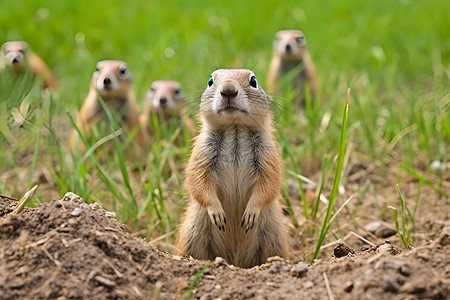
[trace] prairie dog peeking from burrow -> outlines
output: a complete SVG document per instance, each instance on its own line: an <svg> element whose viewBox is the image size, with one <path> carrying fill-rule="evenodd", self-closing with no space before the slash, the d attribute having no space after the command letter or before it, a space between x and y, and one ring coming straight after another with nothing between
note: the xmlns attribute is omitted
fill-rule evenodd
<svg viewBox="0 0 450 300"><path fill-rule="evenodd" d="M273 55L270 66L267 82L271 93L276 92L279 88L280 79L296 68L298 69L298 73L290 82L292 88L295 92L295 103L299 105L304 101L305 95L304 87L306 82L309 86L312 99L317 95L318 89L318 84L316 70L307 47L305 37L301 31L295 30L281 30L276 33L273 43Z"/></svg>
<svg viewBox="0 0 450 300"><path fill-rule="evenodd" d="M245 69L235 70L222 69L214 71L201 98L199 116L203 127L195 142L190 159L186 168L186 180L185 185L190 197L190 203L180 228L176 250L176 255L189 255L195 258L213 260L218 256L225 258L230 264L241 267L252 267L266 262L267 258L273 256L288 257L287 232L282 220L282 209L280 203L282 179L282 164L274 134L268 96L259 85L253 72Z"/></svg>

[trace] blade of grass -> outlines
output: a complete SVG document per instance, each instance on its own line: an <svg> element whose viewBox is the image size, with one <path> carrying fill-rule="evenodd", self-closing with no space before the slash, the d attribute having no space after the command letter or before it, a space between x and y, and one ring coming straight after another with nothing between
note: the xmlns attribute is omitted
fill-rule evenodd
<svg viewBox="0 0 450 300"><path fill-rule="evenodd" d="M331 162L330 157L326 156L324 156L322 162L321 175L319 183L317 192L317 196L313 204L311 215L312 220L315 220L317 216L320 199L322 192L324 184L327 180L330 163Z"/></svg>
<svg viewBox="0 0 450 300"><path fill-rule="evenodd" d="M338 158L337 159L337 164L331 194L329 201L328 207L326 213L316 246L316 248L312 258L312 262L317 258L319 254L329 228L329 223L334 206L339 187L340 180L343 167L344 158L346 145L346 130L348 118L348 112L350 96L350 87L347 91L347 99L344 108L340 138Z"/></svg>

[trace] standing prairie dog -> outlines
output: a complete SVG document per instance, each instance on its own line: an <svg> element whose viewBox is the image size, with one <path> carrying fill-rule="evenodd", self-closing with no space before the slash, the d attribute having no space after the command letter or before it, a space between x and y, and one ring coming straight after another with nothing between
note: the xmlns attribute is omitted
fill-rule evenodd
<svg viewBox="0 0 450 300"><path fill-rule="evenodd" d="M318 88L318 84L315 67L310 56L303 33L297 30L283 30L277 32L273 44L273 55L270 66L268 77L268 84L271 92L275 92L280 81L280 78L284 76L295 68L298 68L298 73L291 81L291 85L296 94L295 101L296 104L301 104L305 98L304 89L305 81L309 84L312 99L317 95Z"/></svg>
<svg viewBox="0 0 450 300"><path fill-rule="evenodd" d="M186 168L186 180L185 185L191 199L179 232L176 250L177 255L190 255L195 258L212 260L219 256L224 258L231 264L241 267L250 267L264 263L271 256L288 257L287 231L282 222L282 209L279 201L282 182L282 169L278 147L273 135L273 128L268 96L258 84L253 72L245 69L237 70L222 69L213 72L201 99L199 115L202 123L201 131L194 145L190 159Z"/></svg>
<svg viewBox="0 0 450 300"><path fill-rule="evenodd" d="M81 108L77 121L77 126L82 134L87 137L91 136L93 127L100 122L104 122L108 126L109 120L107 115L98 98L101 97L114 117L118 118L119 125L126 127L125 129L129 131L137 130L136 139L137 143L142 146L144 142L144 136L140 127L139 116L139 112L134 95L131 76L124 61L114 60L104 60L97 63L97 70L93 73L89 93ZM70 143L73 150L76 150L76 133L73 129ZM84 145L80 141L80 147L81 153L85 151Z"/></svg>
<svg viewBox="0 0 450 300"><path fill-rule="evenodd" d="M141 124L143 128L146 128L148 133L152 136L152 131L150 121L152 114L157 118L159 124L168 123L171 118L176 118L180 121L181 125L187 127L192 137L196 135L195 123L186 115L186 104L184 95L182 91L180 83L176 81L159 80L153 82L150 89L146 94L144 114L141 117Z"/></svg>
<svg viewBox="0 0 450 300"><path fill-rule="evenodd" d="M11 41L3 44L0 62L0 70L7 69L18 76L24 74L28 70L32 72L34 76L41 76L44 81L43 88L56 89L56 81L51 71L42 59L37 55L31 51L27 43L23 41Z"/></svg>

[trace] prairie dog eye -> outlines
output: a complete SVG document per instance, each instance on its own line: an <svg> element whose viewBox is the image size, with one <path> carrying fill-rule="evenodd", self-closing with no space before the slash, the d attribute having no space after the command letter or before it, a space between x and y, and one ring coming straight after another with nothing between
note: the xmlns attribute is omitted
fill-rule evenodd
<svg viewBox="0 0 450 300"><path fill-rule="evenodd" d="M300 37L296 37L296 42L299 43L305 38L302 36L298 36Z"/></svg>
<svg viewBox="0 0 450 300"><path fill-rule="evenodd" d="M174 93L176 94L180 94L181 93L181 89L179 88L175 90Z"/></svg>
<svg viewBox="0 0 450 300"><path fill-rule="evenodd" d="M125 67L121 67L119 71L119 75L122 77L125 77L126 76L128 72L126 68Z"/></svg>
<svg viewBox="0 0 450 300"><path fill-rule="evenodd" d="M251 76L249 83L251 87L256 88L257 88L258 84L257 83L256 77L255 76Z"/></svg>
<svg viewBox="0 0 450 300"><path fill-rule="evenodd" d="M155 90L153 86L151 86L150 89L150 91L155 92Z"/></svg>
<svg viewBox="0 0 450 300"><path fill-rule="evenodd" d="M213 78L211 77L208 82L208 86L211 87L212 86L214 82L213 83Z"/></svg>

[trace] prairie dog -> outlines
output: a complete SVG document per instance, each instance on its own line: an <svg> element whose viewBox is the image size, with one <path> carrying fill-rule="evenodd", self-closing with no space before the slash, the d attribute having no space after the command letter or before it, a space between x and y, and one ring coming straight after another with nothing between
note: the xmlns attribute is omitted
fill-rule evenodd
<svg viewBox="0 0 450 300"><path fill-rule="evenodd" d="M141 117L141 121L143 128L147 128L147 133L152 134L150 122L151 115L153 114L157 117L159 124L170 121L171 118L178 118L181 124L182 125L187 126L192 137L196 135L195 123L186 115L186 104L184 95L180 83L176 81L159 80L153 82L150 89L146 94L144 114Z"/></svg>
<svg viewBox="0 0 450 300"><path fill-rule="evenodd" d="M270 66L268 77L268 84L271 92L275 92L277 84L279 84L280 78L296 68L300 68L298 74L292 79L291 83L292 87L296 93L295 104L301 104L305 98L304 89L305 81L309 84L312 99L317 95L318 88L318 84L315 67L312 60L306 45L304 34L300 31L296 30L283 30L277 32L273 44L273 55ZM303 66L298 66L303 63Z"/></svg>
<svg viewBox="0 0 450 300"><path fill-rule="evenodd" d="M87 97L81 108L77 121L77 125L83 135L89 137L92 132L92 128L100 122L104 122L107 126L109 123L109 119L98 98L101 97L111 112L115 117L119 117L119 125L125 126L128 131L138 130L136 137L137 143L142 147L144 140L144 136L139 124L139 111L135 101L132 83L132 79L125 62L116 60L105 60L98 62L96 71L93 74L89 92ZM76 133L73 129L70 143L73 150L76 150ZM81 153L85 151L84 144L80 141L80 147Z"/></svg>
<svg viewBox="0 0 450 300"><path fill-rule="evenodd" d="M212 260L219 256L224 258L231 264L241 267L250 267L264 263L269 257L278 255L287 258L288 252L287 233L282 221L282 209L279 201L282 182L282 171L280 155L273 134L272 117L269 108L269 98L259 85L253 72L245 69L235 70L221 69L213 72L201 99L199 115L202 123L201 131L196 140L186 170L186 180L185 185L191 200L180 228L176 250L177 255L190 255L195 258Z"/></svg>
<svg viewBox="0 0 450 300"><path fill-rule="evenodd" d="M23 41L11 41L3 44L0 65L0 70L7 69L17 75L23 75L28 69L36 76L41 76L44 80L43 88L56 89L56 81L51 71L42 59L37 55L31 51L29 45Z"/></svg>

